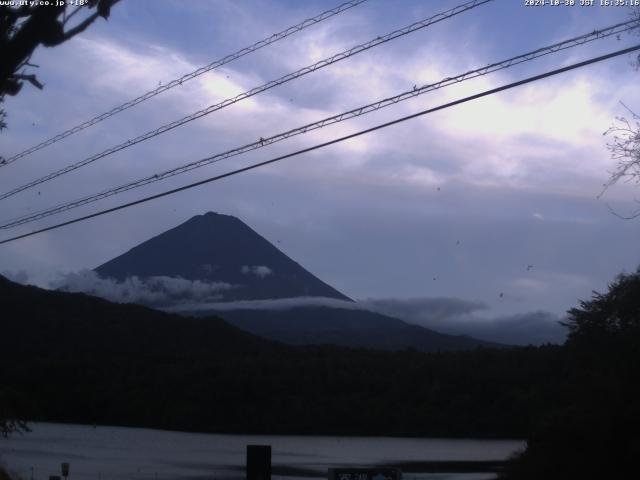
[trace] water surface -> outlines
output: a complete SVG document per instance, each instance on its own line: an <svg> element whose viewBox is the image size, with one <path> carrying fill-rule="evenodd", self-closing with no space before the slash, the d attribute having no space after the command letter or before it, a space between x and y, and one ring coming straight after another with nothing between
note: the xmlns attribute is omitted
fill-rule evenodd
<svg viewBox="0 0 640 480"><path fill-rule="evenodd" d="M48 480L49 475L60 475L60 462L69 462L71 467L70 480L243 480L247 444L266 444L272 446L273 480L306 480L326 478L327 468L341 466L366 466L431 461L456 460L502 460L525 445L522 441L510 440L440 439L434 438L354 437L278 436L203 434L132 428L39 423L31 425L32 433L15 435L6 440L0 439L0 461L25 480ZM476 480L494 478L493 474L449 474L407 473L402 477L407 480Z"/></svg>

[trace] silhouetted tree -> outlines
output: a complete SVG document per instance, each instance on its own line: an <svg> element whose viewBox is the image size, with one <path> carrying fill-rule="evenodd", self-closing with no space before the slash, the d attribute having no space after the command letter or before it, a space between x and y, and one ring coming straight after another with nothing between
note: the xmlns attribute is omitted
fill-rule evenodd
<svg viewBox="0 0 640 480"><path fill-rule="evenodd" d="M585 344L590 347L601 345L608 339L622 340L628 338L633 338L637 339L640 332L640 268L635 273L619 275L614 282L609 285L609 291L604 294L594 292L591 301L580 301L580 307L569 310L567 321L563 324L569 328L568 345L581 345Z"/></svg>
<svg viewBox="0 0 640 480"><path fill-rule="evenodd" d="M623 104L628 113L624 116L615 117L616 122L605 133L605 135L610 135L614 138L607 146L612 158L617 163L608 181L604 186L605 191L622 179L626 179L640 184L640 117L631 109ZM634 7L631 11L631 17L640 21L640 7ZM630 215L626 216L617 215L628 219L640 217L640 208ZM633 63L635 69L640 71L640 54ZM640 37L640 31L637 27L630 32Z"/></svg>
<svg viewBox="0 0 640 480"><path fill-rule="evenodd" d="M15 95L19 93L25 80L41 90L43 86L34 73L27 73L28 68L37 66L29 63L32 54L39 45L50 47L60 45L86 29L99 17L108 18L111 8L120 0L87 0L84 4L73 8L64 4L56 5L52 2L48 5L22 5L16 6L0 5L0 50L2 57L0 64L0 104L6 95ZM0 109L0 130L6 127L6 113ZM88 15L76 23L76 15L84 11L90 11Z"/></svg>
<svg viewBox="0 0 640 480"><path fill-rule="evenodd" d="M609 128L605 133L613 136L613 141L607 145L609 151L612 159L616 161L616 165L609 180L605 185L605 189L608 188L624 178L640 184L640 117L633 111L629 108L625 106L628 112L628 117L622 116L616 117L616 124ZM622 218L635 218L640 216L640 208L630 215Z"/></svg>
<svg viewBox="0 0 640 480"><path fill-rule="evenodd" d="M89 0L73 8L62 3L56 5L52 2L48 5L0 5L0 105L6 95L18 95L25 81L42 90L43 86L34 73L28 73L27 69L38 66L28 63L37 46L53 47L63 43L85 30L99 17L108 19L111 8L120 0ZM12 418L7 397L0 392L0 435L5 436L13 432L26 430L26 423ZM0 107L0 130L6 128L6 112ZM84 11L90 12L83 18L76 15ZM0 157L0 163L5 161Z"/></svg>
<svg viewBox="0 0 640 480"><path fill-rule="evenodd" d="M28 431L27 425L25 421L17 419L0 419L0 435L4 437L8 437L12 433L17 432Z"/></svg>
<svg viewBox="0 0 640 480"><path fill-rule="evenodd" d="M640 269L634 273L621 275L610 285L607 293L594 293L591 300L581 302L579 307L569 310L566 325L570 332L565 347L567 360L564 367L567 373L563 391L556 393L569 401L548 413L529 438L527 448L513 463L504 476L510 480L547 479L589 479L618 478L617 474L635 469L637 460L640 456L640 405L638 401L640 372Z"/></svg>
<svg viewBox="0 0 640 480"><path fill-rule="evenodd" d="M25 421L18 418L20 414L16 404L20 402L15 393L7 389L0 387L0 436L7 438L12 433L29 431L29 430Z"/></svg>

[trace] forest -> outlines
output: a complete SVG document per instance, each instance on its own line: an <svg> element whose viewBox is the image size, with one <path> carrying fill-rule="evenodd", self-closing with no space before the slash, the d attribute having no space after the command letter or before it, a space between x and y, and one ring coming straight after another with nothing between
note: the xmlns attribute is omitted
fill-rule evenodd
<svg viewBox="0 0 640 480"><path fill-rule="evenodd" d="M207 432L246 433L528 438L528 449L504 472L505 478L571 478L579 467L584 475L601 474L622 465L630 466L639 453L640 410L638 404L640 369L640 272L618 277L605 294L598 294L568 312L569 338L564 346L525 347L451 352L424 353L411 350L388 352L327 346L290 347L257 338L214 318L185 318L133 305L115 304L82 294L49 291L18 285L3 278L1 284L4 340L0 355L0 381L5 417L42 421L132 426Z"/></svg>

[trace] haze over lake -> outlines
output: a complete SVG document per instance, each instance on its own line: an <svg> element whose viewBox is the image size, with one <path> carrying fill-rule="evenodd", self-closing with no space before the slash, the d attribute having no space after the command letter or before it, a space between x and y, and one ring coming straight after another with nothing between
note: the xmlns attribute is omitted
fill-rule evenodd
<svg viewBox="0 0 640 480"><path fill-rule="evenodd" d="M112 479L130 480L244 479L246 444L268 444L272 446L273 479L326 478L327 468L341 466L367 466L396 463L441 460L502 460L525 445L523 441L513 440L429 439L418 438L275 436L201 434L130 428L39 423L32 425L32 433L15 435L1 443L0 460L24 479L41 480L60 473L60 462L70 462L70 480L103 480ZM404 474L405 479L473 480L493 478L494 474Z"/></svg>

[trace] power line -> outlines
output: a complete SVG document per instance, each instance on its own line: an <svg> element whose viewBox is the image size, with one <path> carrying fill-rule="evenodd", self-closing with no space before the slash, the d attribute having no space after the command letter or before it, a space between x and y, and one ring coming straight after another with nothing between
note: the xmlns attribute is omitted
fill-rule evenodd
<svg viewBox="0 0 640 480"><path fill-rule="evenodd" d="M250 46L241 49L220 59L171 81L112 109L50 138L0 162L0 167L7 165L46 147L54 144L70 136L94 125L104 120L158 95L183 84L199 76L285 38L361 4L369 0L353 0L326 11L257 42Z"/></svg>
<svg viewBox="0 0 640 480"><path fill-rule="evenodd" d="M406 116L363 130L303 149L268 160L199 181L180 187L100 211L28 233L16 236L0 241L0 245L83 221L137 205L216 181L283 160L335 144L428 114L510 89L602 61L639 50L640 44L635 46L627 48L537 75L460 99Z"/></svg>
<svg viewBox="0 0 640 480"><path fill-rule="evenodd" d="M537 49L530 52L452 77L446 78L438 82L422 86L385 99L281 133L211 156L159 173L154 174L98 193L19 217L0 225L0 229L12 228L104 199L114 195L177 175L270 145L289 138L369 113L453 84L472 79L553 53L621 33L636 27L640 24L639 20L632 20L601 29L548 46Z"/></svg>
<svg viewBox="0 0 640 480"><path fill-rule="evenodd" d="M114 153L154 137L199 118L280 85L377 46L395 39L409 34L494 0L473 0L451 9L410 25L351 48L335 55L294 72L213 105L165 125L92 156L4 193L0 195L0 201L18 193L75 170Z"/></svg>

